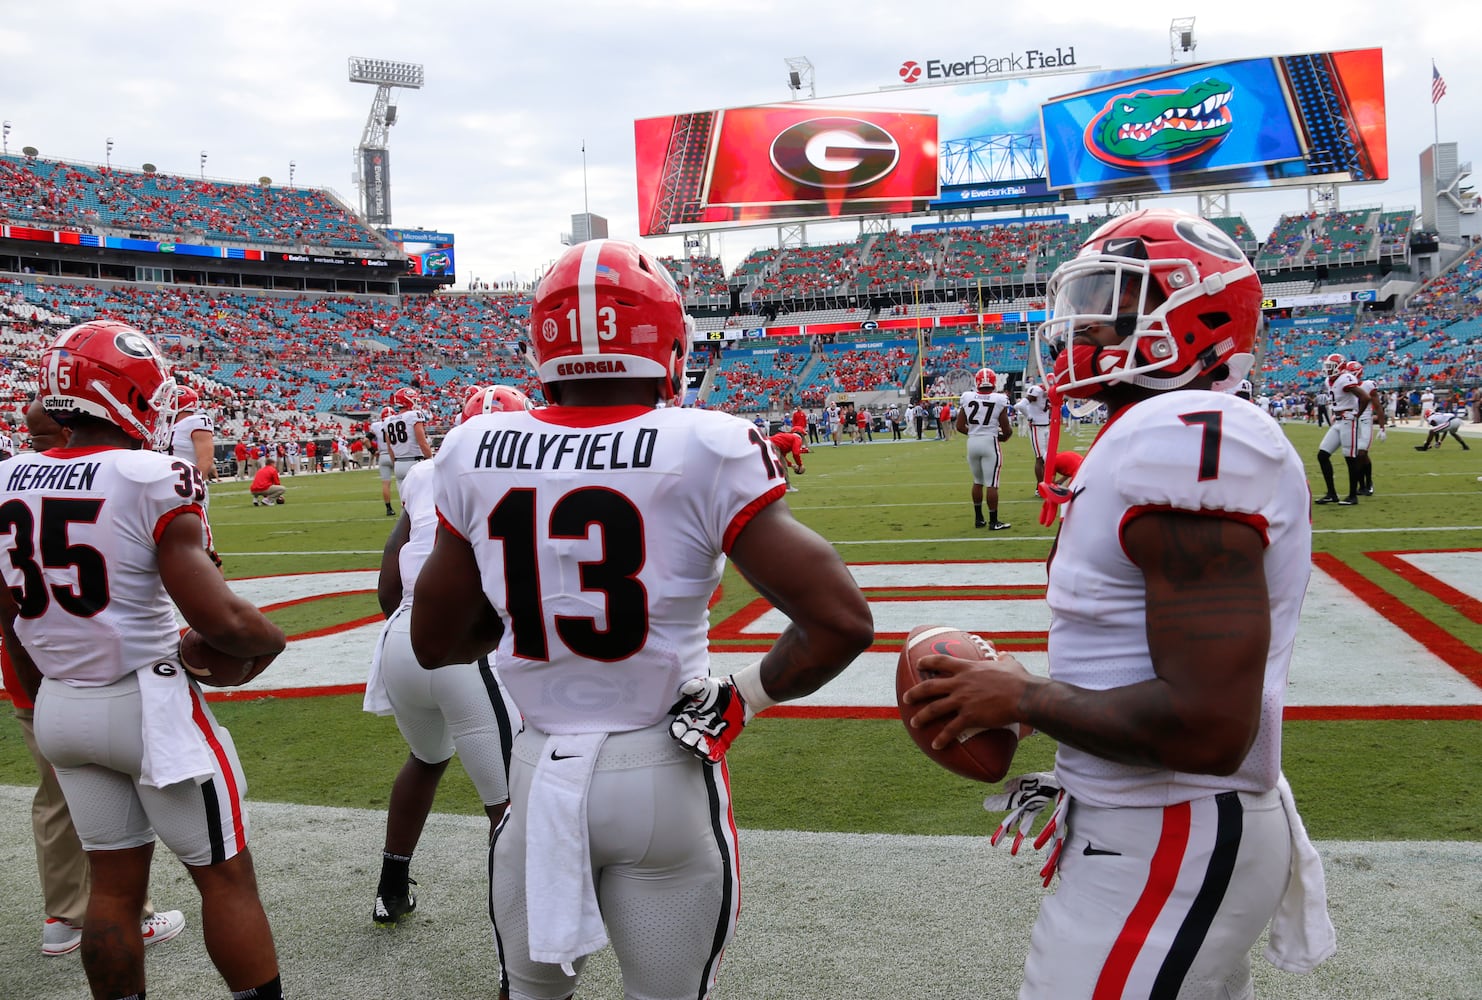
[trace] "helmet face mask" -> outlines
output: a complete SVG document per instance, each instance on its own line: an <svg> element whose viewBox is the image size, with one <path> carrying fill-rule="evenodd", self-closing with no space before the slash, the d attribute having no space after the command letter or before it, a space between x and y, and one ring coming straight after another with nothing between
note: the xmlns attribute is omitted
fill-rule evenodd
<svg viewBox="0 0 1482 1000"><path fill-rule="evenodd" d="M1341 354L1334 353L1325 357L1322 363L1323 371L1326 376L1331 377L1342 371L1347 363L1347 359Z"/></svg>
<svg viewBox="0 0 1482 1000"><path fill-rule="evenodd" d="M80 415L113 424L134 440L160 451L168 446L181 392L152 340L133 327L117 321L103 320L82 324L63 332L41 356L39 396L44 412L64 426Z"/></svg>
<svg viewBox="0 0 1482 1000"><path fill-rule="evenodd" d="M1042 377L1065 397L1090 399L1106 385L1129 384L1155 390L1179 389L1237 355L1251 353L1260 316L1261 291L1256 273L1232 239L1204 220L1177 211L1148 210L1117 218L1101 227L1084 245L1079 256L1057 269L1046 289L1052 316L1037 331L1037 361Z"/></svg>
<svg viewBox="0 0 1482 1000"><path fill-rule="evenodd" d="M591 240L568 249L551 268L538 287L531 310L528 356L539 380L547 387L562 381L589 379L658 379L658 398L671 399L680 392L694 324L685 312L681 294L664 266L632 244L614 240Z"/></svg>

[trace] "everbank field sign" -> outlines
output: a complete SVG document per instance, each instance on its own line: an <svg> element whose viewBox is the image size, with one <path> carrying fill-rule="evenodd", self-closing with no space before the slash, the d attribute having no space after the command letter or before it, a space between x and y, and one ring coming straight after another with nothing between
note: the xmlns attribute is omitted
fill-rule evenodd
<svg viewBox="0 0 1482 1000"><path fill-rule="evenodd" d="M1075 47L1057 47L1052 51L1045 49L1028 49L1021 52L995 56L980 54L957 60L932 58L921 60L910 59L903 62L898 69L898 75L902 83L908 84L958 81L1002 75L1072 68L1077 66Z"/></svg>

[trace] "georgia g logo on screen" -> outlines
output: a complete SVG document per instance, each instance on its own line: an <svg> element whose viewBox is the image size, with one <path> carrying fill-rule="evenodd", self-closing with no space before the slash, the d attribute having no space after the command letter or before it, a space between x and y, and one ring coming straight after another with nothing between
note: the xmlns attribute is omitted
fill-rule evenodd
<svg viewBox="0 0 1482 1000"><path fill-rule="evenodd" d="M779 173L796 183L810 187L834 189L851 189L865 187L888 176L900 160L900 145L893 136L878 125L849 117L826 117L795 123L784 130L772 141L770 153L771 162Z"/></svg>

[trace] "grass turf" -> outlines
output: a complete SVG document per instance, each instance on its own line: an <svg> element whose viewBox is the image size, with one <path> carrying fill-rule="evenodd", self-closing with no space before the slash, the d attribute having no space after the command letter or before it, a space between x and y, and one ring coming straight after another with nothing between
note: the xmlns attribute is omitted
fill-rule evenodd
<svg viewBox="0 0 1482 1000"><path fill-rule="evenodd" d="M731 752L737 822L749 828L941 834L987 832L993 823L979 805L987 790L932 766L894 721L759 719ZM789 502L798 518L833 540L848 561L962 561L1045 558L1052 532L1037 525L1028 444L1016 437L1008 447L1000 513L1015 529L989 536L973 531L961 437L952 442L815 448ZM1313 836L1324 839L1482 840L1482 795L1466 777L1482 770L1482 722L1290 722L1285 725L1285 764ZM1419 435L1395 432L1375 449L1376 495L1354 508L1315 508L1315 550L1336 557L1388 595L1474 649L1482 647L1482 624L1392 573L1366 554L1378 550L1482 548L1482 492L1474 479L1482 464L1456 448L1417 454ZM391 720L363 714L358 695L218 703L213 709L233 733L257 800L381 809L407 750ZM376 474L368 472L289 477L287 505L252 509L244 482L213 487L212 527L232 577L341 569L374 569L393 519L385 517ZM298 604L273 614L290 634L376 613L373 594ZM0 783L29 784L36 778L16 727L0 726ZM435 809L478 815L482 807L461 768L449 769ZM719 621L756 597L733 568L727 570L712 621ZM1307 460L1316 495L1324 490L1312 460L1321 432L1305 425L1287 425L1287 432ZM1022 746L1015 771L1049 768L1054 744L1040 736ZM944 565L943 586L972 586L969 570ZM1084 451L1090 434L1070 435L1066 442ZM1334 648L1333 656L1363 656L1363 650ZM1348 485L1340 462L1339 492Z"/></svg>

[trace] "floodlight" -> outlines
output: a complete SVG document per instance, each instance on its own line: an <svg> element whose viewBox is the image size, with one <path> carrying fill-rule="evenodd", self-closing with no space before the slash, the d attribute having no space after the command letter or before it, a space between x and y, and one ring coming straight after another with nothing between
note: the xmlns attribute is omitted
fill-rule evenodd
<svg viewBox="0 0 1482 1000"><path fill-rule="evenodd" d="M424 65L400 61L359 57L349 57L349 81L387 86L394 86L420 90L424 83Z"/></svg>

